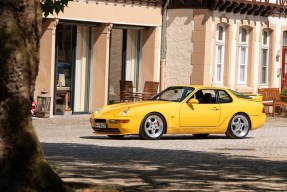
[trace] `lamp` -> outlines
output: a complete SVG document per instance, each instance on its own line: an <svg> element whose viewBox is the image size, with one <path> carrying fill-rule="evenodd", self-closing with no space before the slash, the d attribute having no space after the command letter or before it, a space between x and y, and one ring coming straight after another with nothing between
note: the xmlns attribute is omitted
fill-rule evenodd
<svg viewBox="0 0 287 192"><path fill-rule="evenodd" d="M43 91L42 90L41 95L37 96L37 103L36 116L39 117L50 117L50 106L51 98L48 92L48 91L43 90L45 91Z"/></svg>
<svg viewBox="0 0 287 192"><path fill-rule="evenodd" d="M278 50L276 54L276 61L279 62L280 55L280 51Z"/></svg>

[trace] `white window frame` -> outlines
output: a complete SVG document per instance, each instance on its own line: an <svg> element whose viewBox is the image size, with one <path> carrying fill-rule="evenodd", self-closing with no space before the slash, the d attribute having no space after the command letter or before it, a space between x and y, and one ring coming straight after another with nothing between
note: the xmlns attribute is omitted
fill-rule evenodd
<svg viewBox="0 0 287 192"><path fill-rule="evenodd" d="M248 52L249 44L248 46L249 38L249 29L247 28L242 27L240 28L239 39L239 44L238 61L238 84L241 85L246 85L247 83L247 77L248 59ZM242 31L245 30L246 30L246 40L244 43L242 40ZM241 60L242 54L242 50L245 49L245 57L243 63ZM242 75L241 73L241 68L244 67L244 70ZM241 79L241 76L243 76L243 79Z"/></svg>
<svg viewBox="0 0 287 192"><path fill-rule="evenodd" d="M226 26L218 23L216 33L216 50L215 67L215 71L214 80L215 84L219 84L222 85L223 83L224 65L225 47L225 38ZM223 30L222 33L222 40L219 39L219 29L221 26ZM219 64L218 59L221 58L221 62ZM218 48L221 48L221 52L217 51L220 49ZM220 71L218 70L220 67ZM221 55L218 54L222 53L221 54Z"/></svg>
<svg viewBox="0 0 287 192"><path fill-rule="evenodd" d="M269 46L270 36L270 32L266 30L263 30L262 35L262 43L261 48L262 46L261 55L262 55L261 60L262 58L261 65L261 72L260 85L265 86L269 85L268 84L268 70L269 62L268 64L269 56L268 58L269 52ZM266 51L267 51L265 60L266 62L267 63L263 63L264 61L263 56L264 56L263 52ZM267 36L267 41L265 45L264 41L264 36L266 32ZM265 83L263 80L263 75L264 69L266 69L265 72Z"/></svg>

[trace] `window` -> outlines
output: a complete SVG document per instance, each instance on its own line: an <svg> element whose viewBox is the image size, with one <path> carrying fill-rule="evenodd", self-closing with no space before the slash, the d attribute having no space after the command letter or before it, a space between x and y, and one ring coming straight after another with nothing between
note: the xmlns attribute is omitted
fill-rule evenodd
<svg viewBox="0 0 287 192"><path fill-rule="evenodd" d="M261 53L262 57L261 66L261 85L267 85L268 77L268 60L269 44L269 35L270 35L269 31L264 30L262 34L262 48Z"/></svg>
<svg viewBox="0 0 287 192"><path fill-rule="evenodd" d="M223 41L224 37L224 27L220 25L218 25L217 28L217 40L219 41Z"/></svg>
<svg viewBox="0 0 287 192"><path fill-rule="evenodd" d="M231 103L232 102L232 98L224 91L223 90L219 90L218 93L218 99L219 103Z"/></svg>
<svg viewBox="0 0 287 192"><path fill-rule="evenodd" d="M245 95L242 93L237 92L233 90L229 89L229 91L235 95L236 97L241 98L248 99L252 99L252 97Z"/></svg>
<svg viewBox="0 0 287 192"><path fill-rule="evenodd" d="M203 89L205 90L200 90L195 93L195 97L199 102L199 104L209 104L214 103L212 104L216 103L215 94L216 96L215 91L216 90L209 90L205 89L207 90Z"/></svg>
<svg viewBox="0 0 287 192"><path fill-rule="evenodd" d="M139 90L142 70L141 61L141 39L142 33L140 29L132 29L126 28L122 26L115 25L111 31L110 41L110 45L109 76L109 81L108 79L109 84L108 93L109 91L108 100L111 102L121 99L119 97L120 93L119 80L128 80L133 81L134 91L138 92Z"/></svg>
<svg viewBox="0 0 287 192"><path fill-rule="evenodd" d="M262 42L263 45L268 45L269 36L269 32L267 31L263 31L262 40L263 44Z"/></svg>
<svg viewBox="0 0 287 192"><path fill-rule="evenodd" d="M240 37L242 38L240 38L241 42L247 42L247 29L243 28L241 28L241 30Z"/></svg>
<svg viewBox="0 0 287 192"><path fill-rule="evenodd" d="M246 85L247 77L247 72L248 54L248 38L249 30L245 28L240 28L239 41L239 51L238 76L238 84Z"/></svg>
<svg viewBox="0 0 287 192"><path fill-rule="evenodd" d="M218 25L217 28L216 48L216 59L215 76L215 83L218 84L223 84L223 79L224 59L225 41L225 26L221 25Z"/></svg>
<svg viewBox="0 0 287 192"><path fill-rule="evenodd" d="M287 46L287 31L284 31L283 34L283 45L286 46Z"/></svg>
<svg viewBox="0 0 287 192"><path fill-rule="evenodd" d="M170 87L166 89L162 92L152 98L152 100L160 100L167 101L180 102L186 98L190 93L194 91L194 89L193 87L189 87L173 86L175 87Z"/></svg>

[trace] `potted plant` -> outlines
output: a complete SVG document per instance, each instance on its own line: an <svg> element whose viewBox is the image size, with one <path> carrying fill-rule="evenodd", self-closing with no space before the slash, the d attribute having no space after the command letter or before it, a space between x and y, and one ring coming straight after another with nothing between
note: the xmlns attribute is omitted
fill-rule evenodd
<svg viewBox="0 0 287 192"><path fill-rule="evenodd" d="M285 87L281 92L280 96L282 101L283 101L287 102L287 87Z"/></svg>

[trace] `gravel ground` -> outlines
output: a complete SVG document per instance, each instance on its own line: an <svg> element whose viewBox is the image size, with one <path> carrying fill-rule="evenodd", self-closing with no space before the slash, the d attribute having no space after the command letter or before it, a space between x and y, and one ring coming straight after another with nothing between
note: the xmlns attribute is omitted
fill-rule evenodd
<svg viewBox="0 0 287 192"><path fill-rule="evenodd" d="M266 123L262 128L250 132L246 139L228 139L223 135L211 135L204 139L199 139L190 135L166 135L160 140L152 141L140 140L138 136L127 136L120 140L114 140L104 136L94 135L89 123L89 115L73 115L71 116L55 116L51 118L34 118L33 123L37 132L46 158L52 166L56 168L60 176L65 182L98 186L94 191L287 191L287 116L268 117Z"/></svg>

